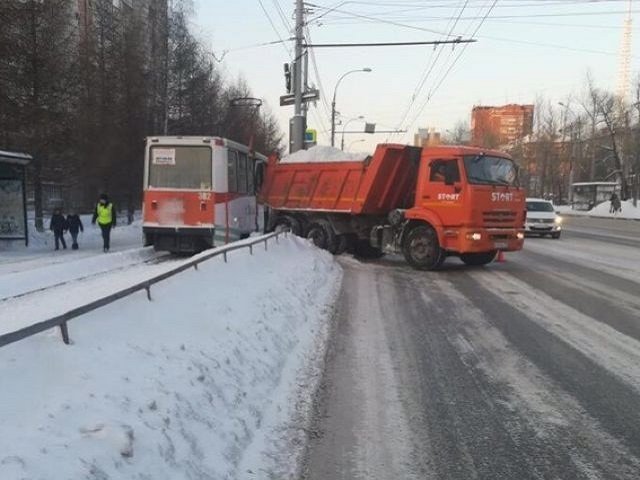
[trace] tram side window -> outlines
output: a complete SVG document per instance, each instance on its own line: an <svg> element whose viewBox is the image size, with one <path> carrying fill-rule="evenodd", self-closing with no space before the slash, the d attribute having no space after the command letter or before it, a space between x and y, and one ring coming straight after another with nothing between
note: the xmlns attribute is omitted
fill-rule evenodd
<svg viewBox="0 0 640 480"><path fill-rule="evenodd" d="M239 153L238 170L238 193L247 194L247 155L244 153Z"/></svg>
<svg viewBox="0 0 640 480"><path fill-rule="evenodd" d="M238 154L236 151L228 150L228 192L238 192Z"/></svg>

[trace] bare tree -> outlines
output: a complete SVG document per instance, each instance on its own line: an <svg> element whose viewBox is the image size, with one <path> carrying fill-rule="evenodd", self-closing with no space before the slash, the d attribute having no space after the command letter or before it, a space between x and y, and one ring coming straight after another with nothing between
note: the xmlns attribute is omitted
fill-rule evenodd
<svg viewBox="0 0 640 480"><path fill-rule="evenodd" d="M456 122L452 130L448 130L446 134L443 139L443 143L447 144L458 145L465 145L469 143L471 135L469 124L467 121L459 120L461 121Z"/></svg>

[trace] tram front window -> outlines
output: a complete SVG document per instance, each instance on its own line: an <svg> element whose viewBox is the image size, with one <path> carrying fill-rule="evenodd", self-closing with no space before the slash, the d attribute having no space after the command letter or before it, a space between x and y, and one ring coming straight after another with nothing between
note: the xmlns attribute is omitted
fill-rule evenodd
<svg viewBox="0 0 640 480"><path fill-rule="evenodd" d="M159 146L151 146L149 158L149 188L191 189L210 190L212 183L212 151L210 147L202 146Z"/></svg>

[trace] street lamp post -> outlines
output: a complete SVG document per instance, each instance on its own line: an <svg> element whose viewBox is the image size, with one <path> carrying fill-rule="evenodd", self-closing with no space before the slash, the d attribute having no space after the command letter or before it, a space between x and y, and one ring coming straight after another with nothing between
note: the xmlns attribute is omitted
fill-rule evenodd
<svg viewBox="0 0 640 480"><path fill-rule="evenodd" d="M344 138L346 127L351 122L356 120L360 120L364 119L364 116L360 115L360 116L352 118L348 120L344 123L342 131L341 146L341 150L345 151L344 150Z"/></svg>
<svg viewBox="0 0 640 480"><path fill-rule="evenodd" d="M349 143L347 150L348 152L354 144L358 143L365 142L365 139L360 139L353 141Z"/></svg>
<svg viewBox="0 0 640 480"><path fill-rule="evenodd" d="M565 108L565 112L563 124L563 142L566 128L566 117L568 113L572 114L574 118L574 122L571 123L570 138L571 144L571 148L569 158L569 165L568 194L569 204L572 208L573 204L573 190L572 186L574 182L574 168L573 168L575 148L574 123L576 123L577 118L574 112L570 109L569 105L562 102L558 102L559 105Z"/></svg>
<svg viewBox="0 0 640 480"><path fill-rule="evenodd" d="M360 69L352 70L345 73L339 78L334 89L333 97L332 101L331 122L331 146L334 147L335 145L335 135L336 105L336 96L338 87L343 78L350 74L360 72L366 72L368 73L372 71L372 69L367 67Z"/></svg>

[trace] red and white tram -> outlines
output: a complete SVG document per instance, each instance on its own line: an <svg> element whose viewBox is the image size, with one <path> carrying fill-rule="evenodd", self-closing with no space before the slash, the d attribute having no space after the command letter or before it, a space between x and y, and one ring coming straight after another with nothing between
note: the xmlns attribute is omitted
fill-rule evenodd
<svg viewBox="0 0 640 480"><path fill-rule="evenodd" d="M264 230L264 215L256 200L256 165L266 162L266 156L250 152L247 146L226 139L215 137L163 137L147 137L145 154L143 221L143 231L146 245L153 245L158 250L189 253L199 251L249 236L251 232Z"/></svg>

